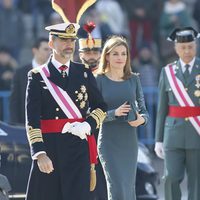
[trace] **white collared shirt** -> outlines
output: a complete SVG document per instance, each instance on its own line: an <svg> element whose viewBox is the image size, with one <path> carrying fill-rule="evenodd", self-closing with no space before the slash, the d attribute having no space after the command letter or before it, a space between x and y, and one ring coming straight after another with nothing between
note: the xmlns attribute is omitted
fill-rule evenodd
<svg viewBox="0 0 200 200"><path fill-rule="evenodd" d="M189 68L189 73L191 74L193 66L195 61L195 56L190 63L186 63L191 66ZM184 73L186 69L185 65L187 64L185 63L180 59L181 67L183 73Z"/></svg>
<svg viewBox="0 0 200 200"><path fill-rule="evenodd" d="M52 63L59 72L60 72L62 71L58 68L62 66L62 65L66 65L68 68L67 67L66 72L67 76L69 72L70 61L69 61L64 64L63 64L58 61L57 61L53 56L51 61Z"/></svg>

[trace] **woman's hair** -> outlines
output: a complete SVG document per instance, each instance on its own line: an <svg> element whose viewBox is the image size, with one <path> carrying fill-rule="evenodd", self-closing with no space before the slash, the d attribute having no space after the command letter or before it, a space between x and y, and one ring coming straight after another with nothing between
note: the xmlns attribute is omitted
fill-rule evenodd
<svg viewBox="0 0 200 200"><path fill-rule="evenodd" d="M131 65L130 52L128 44L125 38L121 36L117 36L116 35L112 36L108 39L107 40L104 45L101 56L99 65L98 74L105 74L109 69L109 64L106 59L106 57L114 48L122 45L126 48L127 58L126 63L124 69L124 76L122 78L125 80L129 78L132 74Z"/></svg>

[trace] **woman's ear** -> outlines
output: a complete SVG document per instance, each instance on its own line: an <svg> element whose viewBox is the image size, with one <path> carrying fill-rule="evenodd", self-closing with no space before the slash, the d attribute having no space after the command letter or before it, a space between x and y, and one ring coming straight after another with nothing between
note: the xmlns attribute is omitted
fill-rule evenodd
<svg viewBox="0 0 200 200"><path fill-rule="evenodd" d="M109 56L108 53L105 57L106 62L109 62Z"/></svg>

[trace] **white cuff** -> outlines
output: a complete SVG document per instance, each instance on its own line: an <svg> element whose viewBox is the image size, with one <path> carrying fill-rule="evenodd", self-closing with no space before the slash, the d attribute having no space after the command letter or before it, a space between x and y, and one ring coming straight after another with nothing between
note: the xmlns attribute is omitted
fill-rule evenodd
<svg viewBox="0 0 200 200"><path fill-rule="evenodd" d="M41 154L45 154L43 153L47 154L46 153L45 151L40 151L38 152L32 156L33 161L34 160L37 160L37 156Z"/></svg>

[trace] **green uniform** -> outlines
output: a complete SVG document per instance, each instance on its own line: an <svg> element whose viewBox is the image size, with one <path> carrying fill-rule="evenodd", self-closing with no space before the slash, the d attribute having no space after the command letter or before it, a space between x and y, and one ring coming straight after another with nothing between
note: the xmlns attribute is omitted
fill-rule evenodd
<svg viewBox="0 0 200 200"><path fill-rule="evenodd" d="M174 94L170 85L164 68L163 68L161 72L159 86L159 99L157 116L156 129L156 142L163 142L164 146L165 158L165 200L181 200L180 182L183 180L185 171L186 170L188 177L188 200L200 200L200 136L187 117L183 118L174 117L168 116L169 106L180 106ZM175 63L172 63L176 65L175 75L183 84L186 90L189 95L195 106L200 107L200 97L197 92L200 88L197 82L199 81L195 79L200 76L200 60L196 58L191 72L189 76L185 79L181 67L180 60Z"/></svg>

